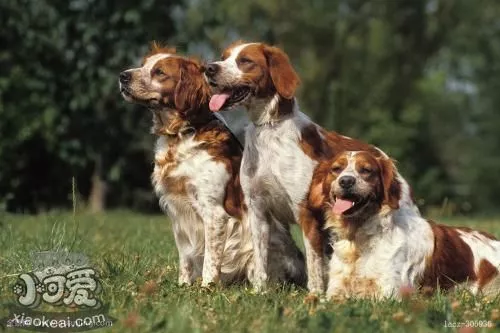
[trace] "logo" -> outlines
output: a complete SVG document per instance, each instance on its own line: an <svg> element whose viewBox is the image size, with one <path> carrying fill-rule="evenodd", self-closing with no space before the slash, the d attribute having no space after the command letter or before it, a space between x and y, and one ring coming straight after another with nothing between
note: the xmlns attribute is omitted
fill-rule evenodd
<svg viewBox="0 0 500 333"><path fill-rule="evenodd" d="M12 291L15 296L16 304L9 305L10 315L1 321L7 328L12 327L34 331L49 332L77 332L95 329L112 325L114 319L107 315L108 308L104 306L99 297L101 286L97 273L89 264L88 258L84 254L61 252L38 252L32 254L33 272L19 274L17 282L12 286ZM59 311L50 312L34 310L40 307L54 309ZM72 311L63 311L68 309Z"/></svg>

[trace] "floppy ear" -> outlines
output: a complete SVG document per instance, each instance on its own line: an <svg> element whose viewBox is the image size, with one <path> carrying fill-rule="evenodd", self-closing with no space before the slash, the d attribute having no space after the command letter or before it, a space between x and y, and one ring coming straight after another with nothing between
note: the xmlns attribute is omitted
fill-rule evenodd
<svg viewBox="0 0 500 333"><path fill-rule="evenodd" d="M382 181L384 195L384 199L382 204L388 205L390 208L395 209L399 208L399 201L401 194L401 186L399 182L396 178L397 170L393 161L393 160L386 158L381 158L379 161L381 165Z"/></svg>
<svg viewBox="0 0 500 333"><path fill-rule="evenodd" d="M291 64L287 55L283 51L276 47L266 46L264 50L270 70L271 79L278 93L284 98L289 99L293 98L300 81L298 76Z"/></svg>
<svg viewBox="0 0 500 333"><path fill-rule="evenodd" d="M203 68L193 63L188 63L181 67L180 78L175 89L174 96L174 101L176 109L180 111L187 111L200 108L203 103L205 103L208 98L208 93L202 75L201 76Z"/></svg>

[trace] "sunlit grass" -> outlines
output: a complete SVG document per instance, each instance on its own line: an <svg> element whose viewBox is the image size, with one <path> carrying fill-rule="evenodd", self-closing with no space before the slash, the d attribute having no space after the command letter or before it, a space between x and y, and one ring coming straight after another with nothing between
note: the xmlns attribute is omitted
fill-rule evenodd
<svg viewBox="0 0 500 333"><path fill-rule="evenodd" d="M30 252L54 249L85 253L90 259L94 268L100 273L103 290L101 297L104 303L110 306L110 314L118 320L113 327L99 330L99 332L320 332L434 332L457 331L443 326L445 322L490 321L494 325L500 326L500 299L487 300L474 297L467 293L457 292L445 295L440 294L429 297L421 295L412 295L402 302L391 300L376 302L362 300L334 303L307 297L307 292L290 287L274 286L265 295L255 295L247 285L225 288L217 287L210 291L200 288L199 283L192 287L177 287L177 254L168 219L164 216L142 215L128 212L118 211L96 216L79 213L54 213L38 216L0 215L0 303L5 304L13 301L11 287L18 274L31 270ZM445 223L475 227L500 236L500 219L465 219L445 220ZM300 240L300 233L294 229L294 234ZM5 316L4 310L0 310L0 317Z"/></svg>

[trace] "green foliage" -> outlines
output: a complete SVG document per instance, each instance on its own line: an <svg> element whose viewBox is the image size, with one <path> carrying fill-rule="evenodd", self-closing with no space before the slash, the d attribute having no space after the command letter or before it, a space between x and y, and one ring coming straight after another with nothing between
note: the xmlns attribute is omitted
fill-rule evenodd
<svg viewBox="0 0 500 333"><path fill-rule="evenodd" d="M109 181L111 204L131 204L137 201L136 191L149 191L150 148L153 143L148 135L149 115L145 110L134 110L121 99L117 85L118 72L130 66L137 65L152 39L168 40L174 31L170 14L176 2L148 0L139 2L133 1L16 1L2 1L1 19L5 27L0 32L0 43L9 47L0 50L0 134L0 200L11 210L35 210L70 204L69 197L72 176L76 177L83 195L89 192L90 176L98 163L103 165L102 177Z"/></svg>
<svg viewBox="0 0 500 333"><path fill-rule="evenodd" d="M8 46L0 50L0 205L12 211L45 209L69 204L71 177L76 177L80 193L85 198L90 192L92 174L97 174L108 183L108 204L155 207L149 184L152 138L148 135L149 115L143 108L131 106L122 100L117 89L117 75L123 69L138 63L150 40L169 41L190 53L216 59L223 48L236 39L263 40L283 47L290 56L302 79L299 96L302 109L324 127L376 144L397 160L401 171L410 181L418 201L425 207L441 207L452 213L496 209L498 203L500 156L494 153L500 149L500 114L495 108L499 104L500 72L500 27L498 23L500 3L484 0L473 2L465 0L377 1L362 0L308 1L263 0L234 2L229 0L189 1L168 1L56 0L52 1L4 0L0 6L0 18L4 27L0 32L0 44ZM240 124L240 119L232 113L231 124Z"/></svg>

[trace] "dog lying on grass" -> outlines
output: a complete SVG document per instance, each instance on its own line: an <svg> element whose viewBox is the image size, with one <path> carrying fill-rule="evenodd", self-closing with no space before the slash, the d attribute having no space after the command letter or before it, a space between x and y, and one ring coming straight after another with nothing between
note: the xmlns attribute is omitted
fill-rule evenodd
<svg viewBox="0 0 500 333"><path fill-rule="evenodd" d="M127 70L120 74L120 89L125 100L147 106L153 113L153 133L158 136L155 152L155 164L152 179L155 191L159 198L161 207L171 217L175 239L179 255L179 283L191 285L197 277L202 277L202 287L221 281L227 283L254 279L255 273L251 233L246 217L246 209L239 179L242 147L223 121L209 110L210 90L203 76L203 67L197 60L176 55L174 49L153 45L151 52L145 57L141 67ZM304 258L293 241L289 229L284 228L272 236L270 252L272 256L271 274L272 280L287 281L302 285L306 282Z"/></svg>
<svg viewBox="0 0 500 333"><path fill-rule="evenodd" d="M330 207L327 211L327 227L332 229L337 238L333 244L334 251L330 264L329 280L327 296L334 299L354 297L381 298L394 296L399 297L399 292L408 288L419 288L448 290L458 285L463 285L474 293L497 294L499 290L498 268L500 264L500 243L492 235L462 227L451 227L434 223L400 208L399 201L401 188L394 162L383 155L376 156L371 152L343 152L329 162L324 162L323 168L330 169L324 181L324 186L330 194Z"/></svg>

